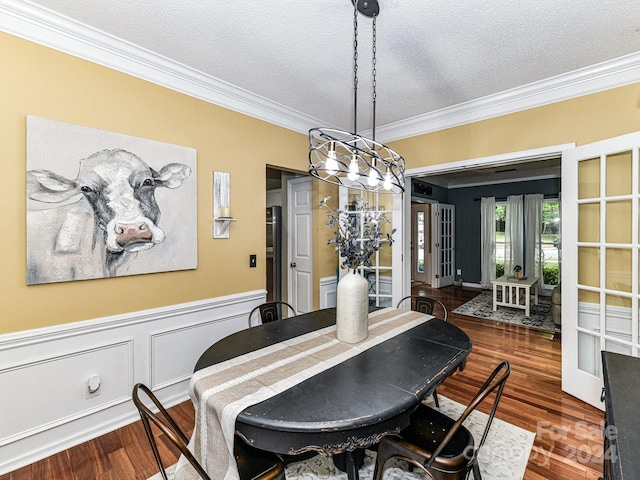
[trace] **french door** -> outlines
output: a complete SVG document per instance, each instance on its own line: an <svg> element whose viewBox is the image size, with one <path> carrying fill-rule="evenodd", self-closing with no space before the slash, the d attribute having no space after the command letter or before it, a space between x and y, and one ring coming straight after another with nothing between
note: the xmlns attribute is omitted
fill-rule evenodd
<svg viewBox="0 0 640 480"><path fill-rule="evenodd" d="M432 228L433 234L432 238L433 244L433 274L432 287L439 288L454 284L455 274L455 205L436 203L432 205Z"/></svg>
<svg viewBox="0 0 640 480"><path fill-rule="evenodd" d="M640 350L639 327L639 255L640 173L639 158L640 132L638 132L563 151L562 160L562 229L563 259L562 282L562 388L567 392L599 408L604 409L600 396L603 383L602 378L601 351L605 350L639 357Z"/></svg>
<svg viewBox="0 0 640 480"><path fill-rule="evenodd" d="M339 203L341 210L346 206L352 205L354 201L360 201L366 203L369 208L384 214L389 223L383 224L383 235L390 234L394 230L392 245L386 244L373 254L371 267L360 267L359 272L369 281L369 305L388 307L395 306L402 297L402 268L403 256L401 235L403 219L402 213L403 195L371 192L364 192L359 189L352 189L341 186L339 190ZM347 272L343 269L339 269L340 279ZM357 211L352 214L357 215Z"/></svg>

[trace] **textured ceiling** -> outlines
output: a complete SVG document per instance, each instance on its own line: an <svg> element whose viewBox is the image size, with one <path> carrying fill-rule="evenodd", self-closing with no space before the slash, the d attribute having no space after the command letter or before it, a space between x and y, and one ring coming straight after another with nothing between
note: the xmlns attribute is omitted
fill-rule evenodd
<svg viewBox="0 0 640 480"><path fill-rule="evenodd" d="M380 0L380 12L377 23L377 126L389 124L536 82L640 51L640 1L634 0L431 0ZM84 0L38 0L31 2L215 78L314 118L321 124L353 130L353 65L352 34L353 10L350 0L279 1L249 0L103 0L92 2ZM358 131L371 127L371 20L359 15L359 48Z"/></svg>

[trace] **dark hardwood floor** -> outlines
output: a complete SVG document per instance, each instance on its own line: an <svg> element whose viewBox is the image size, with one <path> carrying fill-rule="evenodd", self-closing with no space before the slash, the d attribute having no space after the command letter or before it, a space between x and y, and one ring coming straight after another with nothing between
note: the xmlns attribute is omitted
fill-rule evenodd
<svg viewBox="0 0 640 480"><path fill-rule="evenodd" d="M449 321L466 331L473 341L473 348L464 371L458 373L446 380L438 390L440 394L462 403L468 402L497 363L503 360L509 361L512 368L498 412L497 417L536 433L533 450L528 463L525 480L558 479L598 479L602 474L603 441L602 436L603 412L561 391L561 339L531 328L449 313ZM412 292L417 293L422 290L426 294L443 302L450 311L477 295L480 290L463 287L448 287L441 289L431 289L425 286L415 286Z"/></svg>
<svg viewBox="0 0 640 480"><path fill-rule="evenodd" d="M596 479L601 476L603 451L601 433L603 412L561 392L561 341L559 337L552 338L537 330L450 313L448 320L465 330L474 342L465 370L446 380L438 390L440 394L462 403L467 403L496 365L503 360L510 361L512 370L496 417L536 433L534 445L528 464L525 480ZM52 479L77 480L107 479L120 480L145 479L158 472L140 422L133 424L0 477L0 480ZM451 287L435 290L423 285L413 287L413 293L422 292L443 302L450 311L478 294L479 290L463 287ZM169 409L187 433L191 434L195 415L190 401ZM177 458L165 442L163 446L165 457L170 464Z"/></svg>

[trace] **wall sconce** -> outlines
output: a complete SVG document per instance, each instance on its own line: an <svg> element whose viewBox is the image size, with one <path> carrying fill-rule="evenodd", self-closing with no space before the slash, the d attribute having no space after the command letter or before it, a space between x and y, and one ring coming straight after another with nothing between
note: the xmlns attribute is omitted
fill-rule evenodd
<svg viewBox="0 0 640 480"><path fill-rule="evenodd" d="M225 172L217 172L213 171L213 182L213 238L230 238L230 223L236 220L231 216L230 203L230 174Z"/></svg>

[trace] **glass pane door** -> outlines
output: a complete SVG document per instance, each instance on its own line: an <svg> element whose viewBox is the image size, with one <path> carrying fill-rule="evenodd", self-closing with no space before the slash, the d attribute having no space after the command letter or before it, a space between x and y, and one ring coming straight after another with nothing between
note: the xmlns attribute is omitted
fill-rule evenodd
<svg viewBox="0 0 640 480"><path fill-rule="evenodd" d="M638 356L640 349L638 322L639 270L638 266L640 194L638 147L640 143L640 134L633 134L574 149L563 154L563 248L562 295L563 389L597 407L604 408L599 399L602 382L601 350ZM571 198L571 208L566 202Z"/></svg>
<svg viewBox="0 0 640 480"><path fill-rule="evenodd" d="M402 252L400 247L396 248L398 244L385 242L382 247L371 256L371 266L360 267L359 272L369 281L369 303L373 306L389 307L394 306L400 298L401 292L400 281L394 282L394 265L401 265ZM360 216L362 215L355 206L358 201L371 211L383 215L385 220L380 223L383 239L388 235L395 239L397 235L391 233L395 228L397 233L400 229L398 224L403 216L400 214L403 196L395 194L381 194L340 187L340 206L349 210L351 215ZM401 269L398 269L397 278L400 279ZM340 269L340 278L346 272Z"/></svg>

